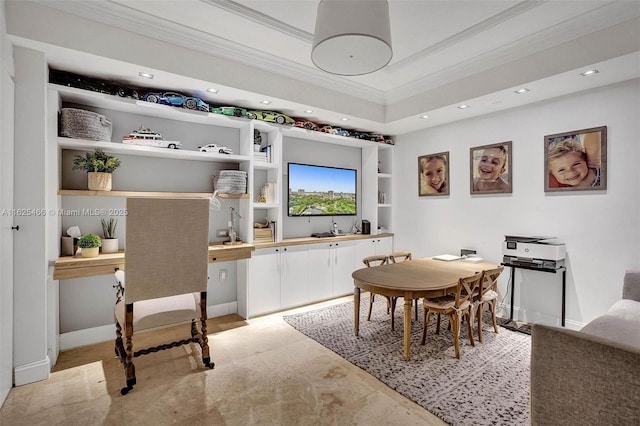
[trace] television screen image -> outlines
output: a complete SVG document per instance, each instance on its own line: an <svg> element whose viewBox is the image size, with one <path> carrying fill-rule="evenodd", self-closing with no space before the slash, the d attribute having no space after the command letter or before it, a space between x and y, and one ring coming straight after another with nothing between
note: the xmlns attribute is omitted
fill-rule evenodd
<svg viewBox="0 0 640 426"><path fill-rule="evenodd" d="M288 163L288 216L335 216L356 215L357 210L356 203L357 170L347 169L294 163Z"/></svg>

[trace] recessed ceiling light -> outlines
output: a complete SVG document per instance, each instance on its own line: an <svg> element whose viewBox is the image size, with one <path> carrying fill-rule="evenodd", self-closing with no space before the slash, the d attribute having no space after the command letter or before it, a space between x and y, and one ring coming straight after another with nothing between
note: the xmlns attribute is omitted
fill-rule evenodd
<svg viewBox="0 0 640 426"><path fill-rule="evenodd" d="M599 73L599 70L595 69L593 69L581 73L580 75L584 77L593 75Z"/></svg>
<svg viewBox="0 0 640 426"><path fill-rule="evenodd" d="M265 105L268 105L272 103L271 101L267 100L263 100L259 102L263 104Z"/></svg>
<svg viewBox="0 0 640 426"><path fill-rule="evenodd" d="M461 109L465 109L470 107L469 105L463 104L457 107L457 108Z"/></svg>
<svg viewBox="0 0 640 426"><path fill-rule="evenodd" d="M312 112L314 111L309 109L304 111L304 112L308 114L314 113Z"/></svg>
<svg viewBox="0 0 640 426"><path fill-rule="evenodd" d="M206 91L212 93L216 94L219 93L219 90L214 88L210 88L206 89Z"/></svg>
<svg viewBox="0 0 640 426"><path fill-rule="evenodd" d="M150 79L153 79L154 77L154 75L150 73L143 72L139 72L139 76L142 77Z"/></svg>
<svg viewBox="0 0 640 426"><path fill-rule="evenodd" d="M530 91L530 90L526 88L522 88L515 91L516 94L520 94L525 93Z"/></svg>
<svg viewBox="0 0 640 426"><path fill-rule="evenodd" d="M423 115L419 118L424 119L429 119L429 116L427 115Z"/></svg>
<svg viewBox="0 0 640 426"><path fill-rule="evenodd" d="M341 118L341 121L347 121L350 119L348 118L345 117Z"/></svg>

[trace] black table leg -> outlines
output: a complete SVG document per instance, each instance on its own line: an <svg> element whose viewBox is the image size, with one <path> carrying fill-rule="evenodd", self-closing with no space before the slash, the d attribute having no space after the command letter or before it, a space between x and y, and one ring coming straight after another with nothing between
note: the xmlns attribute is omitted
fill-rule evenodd
<svg viewBox="0 0 640 426"><path fill-rule="evenodd" d="M562 273L562 307L561 324L564 328L565 324L565 313L566 307L565 309L566 301L566 268Z"/></svg>
<svg viewBox="0 0 640 426"><path fill-rule="evenodd" d="M515 281L515 268L511 266L511 293L510 314L510 320L513 320L514 302Z"/></svg>

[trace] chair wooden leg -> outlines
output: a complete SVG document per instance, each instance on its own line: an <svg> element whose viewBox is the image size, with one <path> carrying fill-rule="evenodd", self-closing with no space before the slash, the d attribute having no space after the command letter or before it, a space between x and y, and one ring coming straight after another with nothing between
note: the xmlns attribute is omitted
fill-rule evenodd
<svg viewBox="0 0 640 426"><path fill-rule="evenodd" d="M415 320L418 321L418 299L414 299L415 303Z"/></svg>
<svg viewBox="0 0 640 426"><path fill-rule="evenodd" d="M492 319L494 330L497 335L498 331L498 327L496 319L496 301L494 298L489 304L490 311L492 315Z"/></svg>
<svg viewBox="0 0 640 426"><path fill-rule="evenodd" d="M467 324L468 322L468 333L471 345L471 346L475 346L474 338L473 336L472 323L471 318L472 318L470 310L465 313L468 319Z"/></svg>
<svg viewBox="0 0 640 426"><path fill-rule="evenodd" d="M422 337L421 341L421 345L425 345L426 339L426 334L431 313L428 309L424 308L423 323Z"/></svg>
<svg viewBox="0 0 640 426"><path fill-rule="evenodd" d="M394 321L395 313L395 309L398 297L393 297L391 299L390 297L391 305L391 327L392 331L394 330L394 326L395 322Z"/></svg>
<svg viewBox="0 0 640 426"><path fill-rule="evenodd" d="M484 304L485 303L480 303L477 310L478 334L479 342L481 343L483 342L482 327Z"/></svg>
<svg viewBox="0 0 640 426"><path fill-rule="evenodd" d="M438 334L440 333L440 324L441 316L439 312L437 315L437 316L436 334Z"/></svg>
<svg viewBox="0 0 640 426"><path fill-rule="evenodd" d="M116 357L120 357L120 352L119 348L123 347L122 336L122 330L121 326L117 320L115 322L116 328L115 351L115 355Z"/></svg>
<svg viewBox="0 0 640 426"><path fill-rule="evenodd" d="M457 313L452 313L449 317L453 330L453 334L455 354L456 358L460 358L459 336L460 328L461 316Z"/></svg>
<svg viewBox="0 0 640 426"><path fill-rule="evenodd" d="M372 309L375 298L375 294L371 292L370 291L369 305L369 309L367 319L367 321L370 321L371 313L372 313Z"/></svg>
<svg viewBox="0 0 640 426"><path fill-rule="evenodd" d="M133 387L136 383L135 367L133 363L133 357L134 357L132 340L133 332L133 304L127 304L125 307L125 356L124 365L126 380L126 386L121 389L121 395L125 395L134 388Z"/></svg>
<svg viewBox="0 0 640 426"><path fill-rule="evenodd" d="M201 327L200 344L202 352L202 358L204 366L213 369L215 364L211 361L210 356L210 352L208 343L207 328L207 301L206 292L201 292L200 302L201 316ZM195 321L192 322L195 324Z"/></svg>

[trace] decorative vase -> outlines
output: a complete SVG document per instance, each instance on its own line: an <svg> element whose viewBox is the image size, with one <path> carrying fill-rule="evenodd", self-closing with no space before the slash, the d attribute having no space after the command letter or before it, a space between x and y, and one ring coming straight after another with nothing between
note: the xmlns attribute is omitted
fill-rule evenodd
<svg viewBox="0 0 640 426"><path fill-rule="evenodd" d="M108 253L114 253L118 252L118 241L117 237L112 239L102 239L102 243L101 252L105 254Z"/></svg>
<svg viewBox="0 0 640 426"><path fill-rule="evenodd" d="M112 173L96 172L88 172L88 190L105 191L111 191L112 187Z"/></svg>
<svg viewBox="0 0 640 426"><path fill-rule="evenodd" d="M82 248L81 251L81 256L84 258L96 257L99 253L99 247L93 247L89 248Z"/></svg>
<svg viewBox="0 0 640 426"><path fill-rule="evenodd" d="M254 144L253 147L254 152L260 152L261 146L262 145Z"/></svg>

